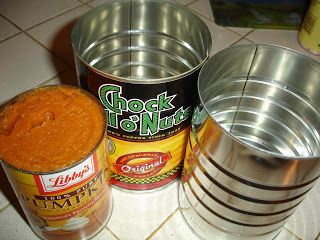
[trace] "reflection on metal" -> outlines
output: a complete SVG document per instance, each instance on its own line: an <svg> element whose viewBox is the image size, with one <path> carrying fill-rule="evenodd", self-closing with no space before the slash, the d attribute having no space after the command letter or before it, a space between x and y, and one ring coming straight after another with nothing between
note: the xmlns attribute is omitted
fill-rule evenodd
<svg viewBox="0 0 320 240"><path fill-rule="evenodd" d="M206 63L200 73L198 85L199 103L194 113L192 128L187 148L181 186L179 192L180 207L186 220L193 230L203 239L272 239L277 235L283 225L318 179L320 171L320 96L320 64L294 51L277 46L252 44L232 47L219 52Z"/></svg>

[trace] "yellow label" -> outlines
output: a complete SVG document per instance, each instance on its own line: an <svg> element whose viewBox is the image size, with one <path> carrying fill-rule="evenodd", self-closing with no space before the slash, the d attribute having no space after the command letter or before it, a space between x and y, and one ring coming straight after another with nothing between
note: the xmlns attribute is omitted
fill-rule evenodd
<svg viewBox="0 0 320 240"><path fill-rule="evenodd" d="M109 169L107 159L106 139L105 137L95 152L87 158L73 166L67 169L57 172L45 174L34 174L21 172L4 165L4 169L23 209L34 231L40 236L46 239L56 239L59 237L66 239L78 239L81 237L90 237L100 230L109 217L111 206L111 190Z"/></svg>
<svg viewBox="0 0 320 240"><path fill-rule="evenodd" d="M303 48L312 53L318 55L320 54L320 1L318 0L313 0L311 3L301 28L299 32L298 39Z"/></svg>
<svg viewBox="0 0 320 240"><path fill-rule="evenodd" d="M185 148L190 129L189 127L168 138L157 141L147 142L130 142L122 140L109 136L109 161L112 174L112 184L128 189L141 190L152 189L166 184L178 176L180 171L180 164L184 157L185 153Z"/></svg>

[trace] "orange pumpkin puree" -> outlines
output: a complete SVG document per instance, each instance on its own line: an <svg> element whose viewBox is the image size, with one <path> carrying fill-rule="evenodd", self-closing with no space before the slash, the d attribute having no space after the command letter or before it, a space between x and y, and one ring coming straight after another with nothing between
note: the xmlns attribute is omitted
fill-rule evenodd
<svg viewBox="0 0 320 240"><path fill-rule="evenodd" d="M105 130L105 120L103 111L98 103L80 88L62 85L38 88L21 95L15 100L4 106L0 113L0 158L5 162L19 169L37 172L51 172L72 165L86 157L100 142Z"/></svg>

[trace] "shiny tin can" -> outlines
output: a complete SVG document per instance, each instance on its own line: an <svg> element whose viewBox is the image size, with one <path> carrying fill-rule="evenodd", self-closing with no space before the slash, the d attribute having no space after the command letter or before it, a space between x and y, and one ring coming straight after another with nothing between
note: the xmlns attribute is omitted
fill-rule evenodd
<svg viewBox="0 0 320 240"><path fill-rule="evenodd" d="M216 54L205 64L200 73L198 85L199 103L194 112L191 132L186 152L181 186L179 190L179 201L182 213L193 230L204 239L270 239L274 238L319 177L320 163L320 100L318 95L320 78L320 63L290 49L272 45L252 44L230 47Z"/></svg>
<svg viewBox="0 0 320 240"><path fill-rule="evenodd" d="M143 0L133 1L120 0L104 4L90 11L79 19L72 32L72 41L79 84L99 98L105 109L108 127L109 149L109 160L111 165L113 185L130 190L144 190L155 189L171 182L180 175L181 163L184 157L186 142L189 134L191 117L194 105L196 93L196 84L200 68L208 58L211 46L211 35L205 23L196 15L184 6L172 1Z"/></svg>

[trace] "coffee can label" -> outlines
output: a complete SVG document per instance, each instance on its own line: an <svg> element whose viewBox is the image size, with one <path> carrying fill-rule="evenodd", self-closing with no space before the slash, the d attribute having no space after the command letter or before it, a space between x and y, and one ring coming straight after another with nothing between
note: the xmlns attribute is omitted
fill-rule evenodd
<svg viewBox="0 0 320 240"><path fill-rule="evenodd" d="M120 81L114 79L110 79L105 76L88 69L84 88L96 96L100 101L104 107L107 121L109 161L111 172L111 181L113 185L123 188L133 190L147 190L160 187L176 179L180 174L181 168L181 164L185 154L185 148L189 134L191 117L196 95L196 85L199 69L182 78L166 82L154 82L145 80L140 82Z"/></svg>

